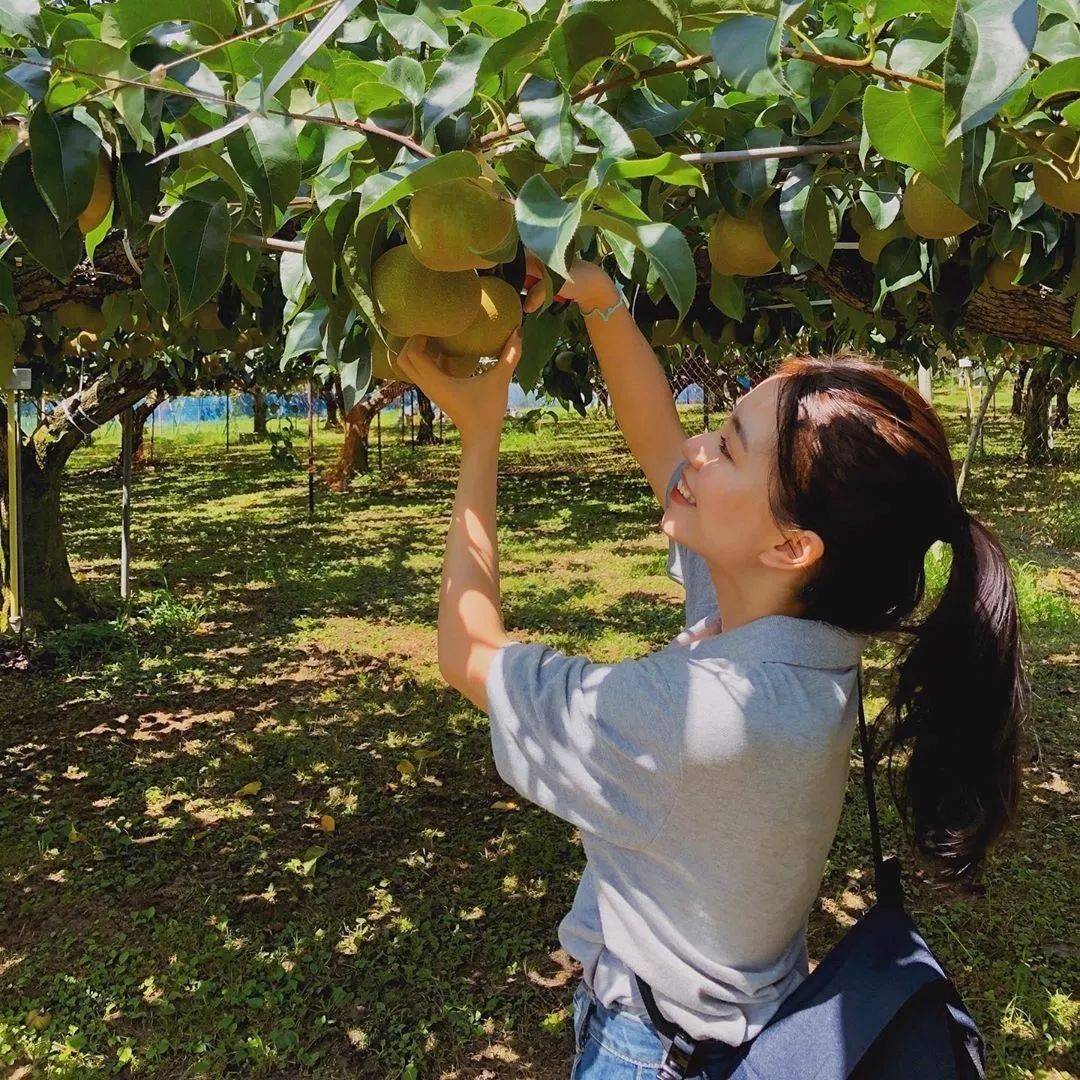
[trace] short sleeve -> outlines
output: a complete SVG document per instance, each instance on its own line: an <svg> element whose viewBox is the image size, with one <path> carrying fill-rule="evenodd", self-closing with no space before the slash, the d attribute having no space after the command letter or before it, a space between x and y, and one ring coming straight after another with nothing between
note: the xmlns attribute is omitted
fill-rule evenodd
<svg viewBox="0 0 1080 1080"><path fill-rule="evenodd" d="M669 538L669 546L667 566L668 574L671 579L684 586L685 594L685 626L689 628L701 620L715 613L718 606L714 585L706 563L702 556ZM673 473L667 485L664 503L666 509L683 467L681 463Z"/></svg>
<svg viewBox="0 0 1080 1080"><path fill-rule="evenodd" d="M625 848L644 848L658 835L675 801L681 763L681 711L667 707L672 697L660 663L650 657L609 665L592 664L582 656L569 656L539 644L511 643L496 652L486 684L494 761L501 777L524 797L584 830Z"/></svg>

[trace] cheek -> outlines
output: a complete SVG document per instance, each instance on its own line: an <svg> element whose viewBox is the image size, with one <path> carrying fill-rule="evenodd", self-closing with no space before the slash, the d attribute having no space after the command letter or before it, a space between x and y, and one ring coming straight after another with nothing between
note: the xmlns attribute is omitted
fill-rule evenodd
<svg viewBox="0 0 1080 1080"><path fill-rule="evenodd" d="M749 473L729 466L725 471L718 471L699 486L699 503L706 515L732 534L727 539L737 544L746 543L753 545L764 531L772 531L772 520L764 487L760 481Z"/></svg>

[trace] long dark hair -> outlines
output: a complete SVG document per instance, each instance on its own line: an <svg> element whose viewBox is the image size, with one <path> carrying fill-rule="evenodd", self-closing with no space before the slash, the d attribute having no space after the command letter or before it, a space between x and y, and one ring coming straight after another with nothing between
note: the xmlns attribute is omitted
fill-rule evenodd
<svg viewBox="0 0 1080 1080"><path fill-rule="evenodd" d="M778 446L770 497L777 523L814 530L824 541L824 554L799 595L803 615L859 634L897 635L904 645L895 687L875 727L875 761L888 754L890 783L902 818L920 850L936 858L947 877L969 874L978 866L987 849L1016 816L1019 792L1019 730L1024 688L1017 606L1008 560L995 535L961 506L956 494L952 459L940 418L914 388L865 356L845 354L829 358L791 357L779 369ZM934 609L917 623L907 622L925 596L924 558L938 538L952 546L952 563L948 582ZM896 767L897 750L908 749L904 766Z"/></svg>

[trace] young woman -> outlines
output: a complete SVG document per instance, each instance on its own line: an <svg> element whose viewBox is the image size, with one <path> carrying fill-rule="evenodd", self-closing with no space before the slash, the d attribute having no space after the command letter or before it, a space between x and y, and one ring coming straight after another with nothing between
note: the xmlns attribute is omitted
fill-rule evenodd
<svg viewBox="0 0 1080 1080"><path fill-rule="evenodd" d="M685 437L663 371L606 273L592 264L577 263L561 293L580 305L623 434L662 506L671 575L686 587L686 631L647 657L604 665L512 639L502 624L495 520L500 429L520 342L511 338L497 367L471 381L450 379L414 338L398 363L448 413L460 431L463 453L439 596L438 655L443 677L490 716L494 760L501 776L522 795L580 828L588 861L572 909L559 926L560 942L585 970L575 996L576 1078L652 1077L666 1050L636 991L635 972L653 987L662 1014L694 1037L736 1045L754 1037L809 970L804 935L842 807L856 718L858 658L869 636L907 629L911 635L887 711L886 748L908 752L901 808L918 845L956 875L970 871L1016 813L1022 673L1015 597L1006 558L993 534L958 504L948 443L937 415L912 388L867 359L795 357L741 399L721 429ZM951 577L934 610L918 626L907 623L924 593L923 557L938 538L952 546Z"/></svg>

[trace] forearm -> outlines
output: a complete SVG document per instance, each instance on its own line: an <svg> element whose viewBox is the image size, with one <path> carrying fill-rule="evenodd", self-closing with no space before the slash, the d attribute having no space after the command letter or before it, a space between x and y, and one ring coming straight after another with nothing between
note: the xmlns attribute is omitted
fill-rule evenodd
<svg viewBox="0 0 1080 1080"><path fill-rule="evenodd" d="M662 501L670 472L681 453L681 446L685 437L666 376L653 350L625 306L620 307L605 321L597 311L605 309L614 301L616 294L612 284L608 299L599 299L594 306L585 307L585 323L607 387L619 426L635 459L641 464L652 487Z"/></svg>
<svg viewBox="0 0 1080 1080"><path fill-rule="evenodd" d="M496 523L496 506L499 436L498 430L475 440L463 443L459 478L445 550L438 619L438 661L444 678L482 709L486 709L485 679L495 652L508 641L502 620Z"/></svg>

